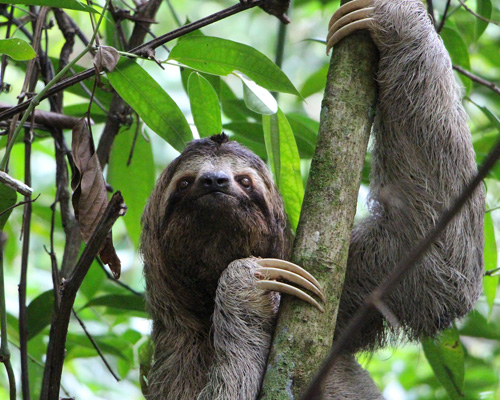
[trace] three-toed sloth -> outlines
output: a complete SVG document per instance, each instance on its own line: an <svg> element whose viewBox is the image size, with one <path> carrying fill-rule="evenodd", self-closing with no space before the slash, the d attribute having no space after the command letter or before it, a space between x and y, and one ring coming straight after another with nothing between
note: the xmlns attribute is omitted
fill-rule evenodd
<svg viewBox="0 0 500 400"><path fill-rule="evenodd" d="M280 261L255 258L287 259L290 246L283 203L264 162L247 149L223 135L192 141L161 175L144 211L141 250L144 258L148 308L153 320L154 363L149 376L149 399L254 400L258 393L266 361L279 300L278 291L288 291L290 286L273 280L285 279L318 294L314 278ZM342 328L371 291L388 275L409 249L422 239L476 173L475 157L450 59L423 6L418 0L356 0L335 16L329 34L329 47L355 29L368 29L380 53L376 120L373 128L372 171L369 216L356 225L353 231L345 283L338 318L338 330ZM484 192L479 188L413 270L386 299L386 304L400 322L399 330L387 326L382 315L373 315L354 340L350 353L363 349L372 349L387 342L387 338L404 335L409 339L433 335L470 310L481 291L484 205ZM371 383L350 387L367 378L347 356L336 368L328 386L327 399L380 398L380 394Z"/></svg>

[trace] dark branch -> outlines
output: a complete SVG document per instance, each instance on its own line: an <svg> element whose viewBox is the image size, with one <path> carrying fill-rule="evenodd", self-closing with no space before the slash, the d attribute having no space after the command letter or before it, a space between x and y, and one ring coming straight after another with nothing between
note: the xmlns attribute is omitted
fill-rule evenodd
<svg viewBox="0 0 500 400"><path fill-rule="evenodd" d="M77 291L80 287L82 282L107 235L117 218L125 213L126 208L123 202L123 198L120 192L116 192L111 199L102 217L87 244L72 273L68 279L62 282L60 306L54 312L50 331L46 365L45 366L40 400L58 400L59 396L60 383L64 359L66 338L71 314Z"/></svg>
<svg viewBox="0 0 500 400"><path fill-rule="evenodd" d="M498 86L493 82L485 80L485 79L473 74L472 73L457 65L453 65L453 69L474 81L489 88L496 93L500 95L500 87Z"/></svg>

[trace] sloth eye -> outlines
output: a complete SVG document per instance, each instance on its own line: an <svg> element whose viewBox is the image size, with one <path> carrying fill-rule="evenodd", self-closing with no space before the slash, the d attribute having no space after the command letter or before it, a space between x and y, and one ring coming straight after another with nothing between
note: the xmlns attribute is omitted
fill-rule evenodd
<svg viewBox="0 0 500 400"><path fill-rule="evenodd" d="M250 178L246 176L244 176L237 179L238 182L243 188L248 189L252 187L252 182Z"/></svg>
<svg viewBox="0 0 500 400"><path fill-rule="evenodd" d="M183 191L185 190L191 185L192 181L193 180L187 179L186 178L181 180L180 180L177 185L177 187L179 191Z"/></svg>

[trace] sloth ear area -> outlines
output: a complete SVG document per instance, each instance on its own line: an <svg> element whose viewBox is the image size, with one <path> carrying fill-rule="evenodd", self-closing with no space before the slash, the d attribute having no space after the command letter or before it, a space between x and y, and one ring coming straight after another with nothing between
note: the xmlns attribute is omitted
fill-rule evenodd
<svg viewBox="0 0 500 400"><path fill-rule="evenodd" d="M332 47L345 37L357 31L367 29L369 30L373 28L374 22L374 18L370 18L374 9L373 4L373 0L354 0L340 7L333 15L329 23L329 30L327 36L327 55Z"/></svg>
<svg viewBox="0 0 500 400"><path fill-rule="evenodd" d="M255 272L255 276L259 279L256 284L256 287L263 290L275 291L292 295L300 299L309 303L324 313L324 308L312 297L302 290L287 283L280 282L277 280L284 280L297 285L313 293L320 298L323 303L325 303L325 297L317 280L308 272L297 265L290 262L278 259L267 258L265 259L257 259L256 262L260 267L256 268Z"/></svg>

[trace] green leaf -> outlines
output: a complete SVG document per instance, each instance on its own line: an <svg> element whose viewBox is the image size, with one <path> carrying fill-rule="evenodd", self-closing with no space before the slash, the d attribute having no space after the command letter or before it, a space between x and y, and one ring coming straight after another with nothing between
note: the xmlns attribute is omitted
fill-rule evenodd
<svg viewBox="0 0 500 400"><path fill-rule="evenodd" d="M120 60L113 72L107 72L108 79L113 87L118 93L139 115L148 126L181 153L187 142L193 139L192 133L186 120L182 112L177 105L158 83L140 66L134 60Z"/></svg>
<svg viewBox="0 0 500 400"><path fill-rule="evenodd" d="M0 182L0 213L4 212L0 217L0 231L3 229L13 209L6 211L9 207L13 207L16 203L17 197L17 192L11 188Z"/></svg>
<svg viewBox="0 0 500 400"><path fill-rule="evenodd" d="M0 39L0 54L5 54L14 59L14 60L23 61L30 60L36 57L36 53L30 45L29 43L21 39L15 38L11 38L7 39Z"/></svg>
<svg viewBox="0 0 500 400"><path fill-rule="evenodd" d="M145 307L145 300L143 296L134 295L132 294L128 295L116 294L111 295L104 295L93 299L86 303L83 308L102 306L123 310L144 312L146 308Z"/></svg>
<svg viewBox="0 0 500 400"><path fill-rule="evenodd" d="M470 70L470 60L469 55L466 44L460 35L457 31L448 27L443 27L443 28L440 34L442 38L446 48L450 55L453 64L459 65L468 70ZM459 75L462 81L466 88L467 93L469 93L472 87L472 83L469 78L462 75Z"/></svg>
<svg viewBox="0 0 500 400"><path fill-rule="evenodd" d="M293 132L287 119L283 112L279 109L277 114L262 117L265 142L269 161L278 187L283 197L286 211L290 220L291 226L295 230L298 224L304 193L304 191L300 168L300 160Z"/></svg>
<svg viewBox="0 0 500 400"><path fill-rule="evenodd" d="M446 390L451 399L461 399L464 397L463 393L464 371L464 351L457 328L455 326L444 331L435 339L428 338L422 340L422 344L425 355L435 373L436 377Z"/></svg>
<svg viewBox="0 0 500 400"><path fill-rule="evenodd" d="M320 123L308 117L298 113L287 113L287 118L293 130L301 158L307 158L311 159L313 156L315 151L319 126Z"/></svg>
<svg viewBox="0 0 500 400"><path fill-rule="evenodd" d="M261 123L244 122L232 122L224 125L224 129L233 132L230 138L235 140L249 148L261 158L264 160L268 159L264 141L263 128Z"/></svg>
<svg viewBox="0 0 500 400"><path fill-rule="evenodd" d="M28 332L27 339L29 340L34 337L46 327L50 325L52 320L52 315L54 311L54 295L53 290L49 290L44 292L31 301L27 308L27 320Z"/></svg>
<svg viewBox="0 0 500 400"><path fill-rule="evenodd" d="M134 124L130 127L122 128L120 132L115 138L112 151L110 157L107 179L114 190L120 190L127 205L127 213L123 218L129 234L137 250L139 246L141 227L140 221L142 213L147 200L155 184L155 167L152 150L151 143L146 141L140 132L136 131L137 124ZM133 153L129 164L128 162L131 152Z"/></svg>
<svg viewBox="0 0 500 400"><path fill-rule="evenodd" d="M326 79L329 68L329 63L325 63L316 71L307 77L300 91L303 98L305 98L313 94L320 92L324 92L326 84Z"/></svg>
<svg viewBox="0 0 500 400"><path fill-rule="evenodd" d="M484 236L485 240L484 251L484 261L485 271L497 268L497 250L494 227L490 212L485 215L484 226ZM483 289L489 309L489 318L491 315L495 299L500 276L496 275L497 276L485 276L483 280Z"/></svg>
<svg viewBox="0 0 500 400"><path fill-rule="evenodd" d="M75 10L79 11L96 12L92 7L83 4L76 0L9 0L7 4L21 4L26 5L45 6L53 8L62 8Z"/></svg>
<svg viewBox="0 0 500 400"><path fill-rule="evenodd" d="M200 137L206 137L221 133L222 131L221 110L217 93L208 80L196 72L192 72L188 79L188 92L193 118Z"/></svg>
<svg viewBox="0 0 500 400"><path fill-rule="evenodd" d="M247 77L243 74L236 72L235 74L242 80L243 86L244 100L247 107L251 110L259 114L266 115L271 115L276 113L278 109L278 105L275 98L273 96L269 91L261 87Z"/></svg>
<svg viewBox="0 0 500 400"><path fill-rule="evenodd" d="M491 18L492 10L492 5L491 0L476 0L476 12L483 17L488 20ZM477 41L481 36L488 26L489 22L476 17L475 20L475 40Z"/></svg>
<svg viewBox="0 0 500 400"><path fill-rule="evenodd" d="M182 64L199 71L221 76L225 76L237 71L241 72L261 86L269 90L299 95L298 91L283 72L267 57L252 47L239 43L219 38L202 36L197 36L181 39L170 53L169 60L175 60Z"/></svg>

